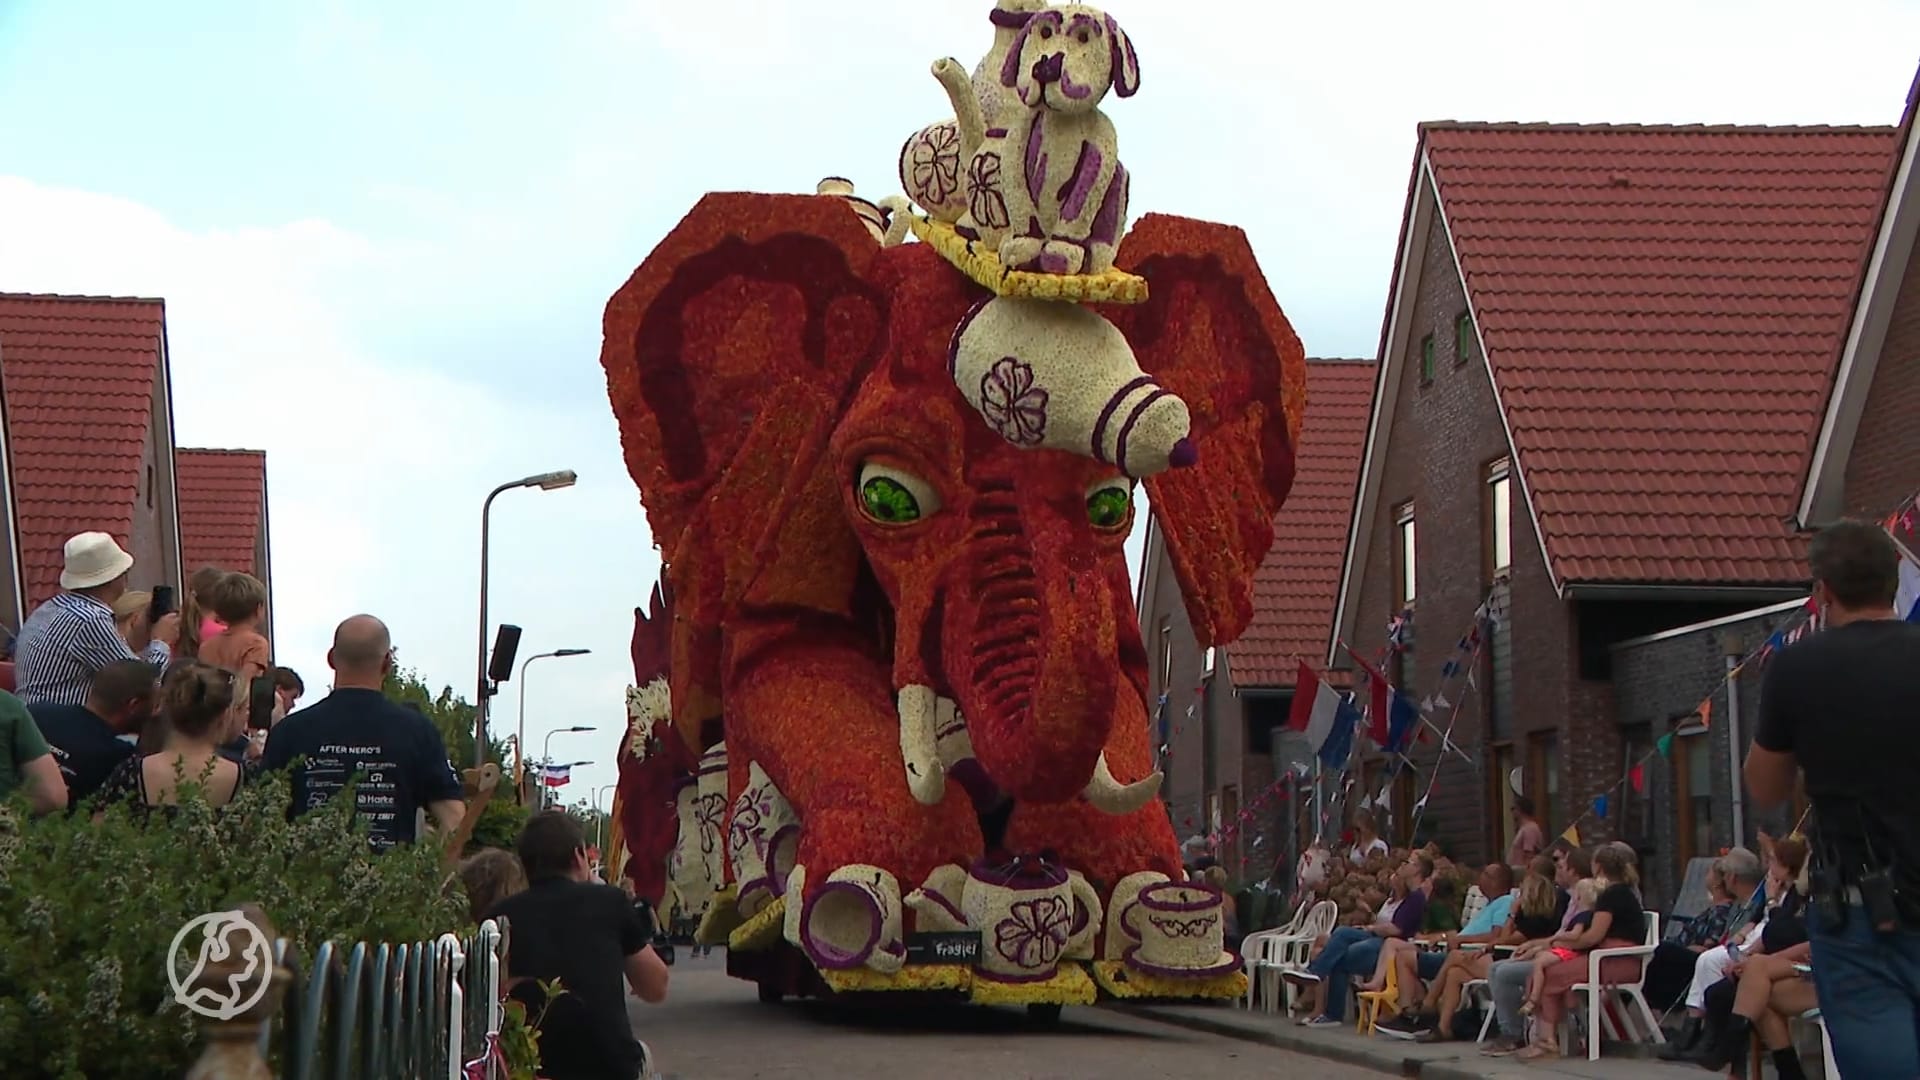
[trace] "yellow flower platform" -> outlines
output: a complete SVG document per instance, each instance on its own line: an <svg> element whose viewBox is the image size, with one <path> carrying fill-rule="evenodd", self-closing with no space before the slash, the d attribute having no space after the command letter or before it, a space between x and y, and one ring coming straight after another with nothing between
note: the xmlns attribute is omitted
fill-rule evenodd
<svg viewBox="0 0 1920 1080"><path fill-rule="evenodd" d="M1100 988L1115 998L1128 999L1150 998L1183 999L1237 999L1245 996L1248 979L1243 972L1234 971L1223 974L1193 978L1179 978L1146 974L1130 967L1124 961L1094 961L1091 971Z"/></svg>
<svg viewBox="0 0 1920 1080"><path fill-rule="evenodd" d="M916 237L933 247L940 255L975 282L1001 296L1060 301L1131 304L1143 303L1149 296L1146 280L1115 268L1097 275L1070 275L1004 270L995 251L959 235L949 224L914 215L909 218L909 227Z"/></svg>

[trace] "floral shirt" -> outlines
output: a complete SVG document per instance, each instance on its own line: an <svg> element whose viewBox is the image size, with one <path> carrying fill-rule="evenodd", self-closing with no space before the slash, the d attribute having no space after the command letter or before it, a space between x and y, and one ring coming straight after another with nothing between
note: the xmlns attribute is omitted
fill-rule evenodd
<svg viewBox="0 0 1920 1080"><path fill-rule="evenodd" d="M1714 905L1688 922L1678 941L1682 946L1709 948L1722 943L1728 934L1736 906L1730 901Z"/></svg>

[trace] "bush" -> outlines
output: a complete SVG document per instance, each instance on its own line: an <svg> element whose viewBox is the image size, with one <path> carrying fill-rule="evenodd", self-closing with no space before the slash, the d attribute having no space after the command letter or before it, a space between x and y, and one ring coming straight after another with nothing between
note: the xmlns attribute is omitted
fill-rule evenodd
<svg viewBox="0 0 1920 1080"><path fill-rule="evenodd" d="M0 1058L7 1074L78 1080L123 1080L182 1075L195 1055L195 1018L173 1002L165 968L174 934L194 916L257 901L304 964L321 941L420 941L463 928L469 916L459 885L446 885L437 844L397 848L376 858L342 798L289 823L285 815L289 794L285 779L274 775L248 787L216 816L191 783L184 785L179 816L170 822L157 816L145 827L122 805L97 826L83 816L29 821L18 804L0 809L0 994Z"/></svg>
<svg viewBox="0 0 1920 1080"><path fill-rule="evenodd" d="M471 855L480 850L491 848L514 850L519 836L532 813L531 808L514 803L509 783L504 783L483 809L463 852L463 856Z"/></svg>

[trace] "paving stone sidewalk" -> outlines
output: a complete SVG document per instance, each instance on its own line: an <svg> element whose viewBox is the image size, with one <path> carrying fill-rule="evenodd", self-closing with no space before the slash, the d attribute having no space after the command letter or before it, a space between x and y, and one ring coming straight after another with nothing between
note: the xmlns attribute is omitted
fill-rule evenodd
<svg viewBox="0 0 1920 1080"><path fill-rule="evenodd" d="M1279 1016L1223 1004L1116 1005L1112 1008L1142 1017L1222 1036L1238 1038L1320 1058L1372 1068L1388 1074L1432 1080L1516 1080L1523 1077L1581 1077L1596 1080L1629 1080L1695 1077L1705 1075L1697 1067L1660 1062L1649 1047L1608 1044L1600 1061L1590 1062L1582 1057L1530 1063L1481 1056L1472 1042L1416 1043L1380 1035L1361 1037L1350 1024L1339 1028L1302 1028Z"/></svg>

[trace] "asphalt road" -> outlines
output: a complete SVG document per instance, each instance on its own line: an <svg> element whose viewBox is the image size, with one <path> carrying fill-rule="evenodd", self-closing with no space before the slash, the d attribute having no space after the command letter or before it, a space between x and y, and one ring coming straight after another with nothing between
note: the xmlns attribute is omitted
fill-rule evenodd
<svg viewBox="0 0 1920 1080"><path fill-rule="evenodd" d="M1068 1008L1055 1029L1034 1028L1021 1011L965 1007L904 1012L829 1006L818 1002L758 1003L753 985L725 976L723 955L695 960L680 949L667 1003L653 1008L631 1001L636 1034L652 1046L662 1073L673 1080L737 1080L741 1078L863 1080L1080 1080L1084 1078L1178 1078L1184 1080L1291 1076L1321 1080L1377 1079L1379 1073L1149 1021L1102 1008Z"/></svg>

